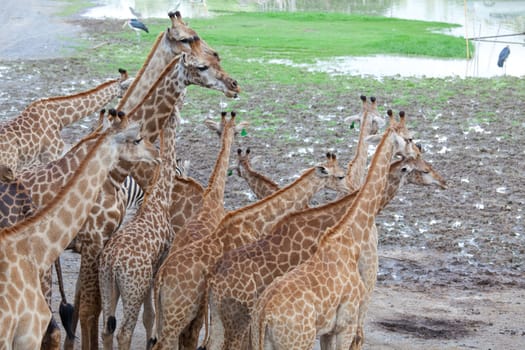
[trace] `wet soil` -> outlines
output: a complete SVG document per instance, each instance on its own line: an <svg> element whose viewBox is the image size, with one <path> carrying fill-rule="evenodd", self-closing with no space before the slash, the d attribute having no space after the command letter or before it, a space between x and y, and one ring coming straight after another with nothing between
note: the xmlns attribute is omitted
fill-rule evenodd
<svg viewBox="0 0 525 350"><path fill-rule="evenodd" d="M501 349L516 350L525 348L525 233L523 220L524 192L525 129L523 91L515 91L507 86L523 86L517 77L501 80L479 80L474 84L458 79L443 80L397 79L370 85L358 78L345 89L327 92L330 86L316 87L280 86L268 81L253 83L240 81L244 93L236 105L239 115L252 123L247 136L238 138L233 149L250 147L253 155L259 158L253 167L282 185L289 183L304 169L322 160L326 151L335 151L341 164L346 164L353 156L358 132L343 122L344 118L360 111L359 94L377 95L381 111L397 105L406 110L415 137L426 149L425 157L447 180L449 188L445 190L407 185L401 189L396 197L378 216L380 271L366 323L366 349ZM0 61L0 121L12 118L35 99L72 93L88 89L110 78L93 72L80 60L73 58L46 59L35 55L21 59ZM207 117L217 118L226 101L217 93L202 93L199 89L191 88L182 113L184 120L178 135L178 156L191 161L189 175L206 185L218 149L218 139L204 128L202 120ZM234 209L253 202L254 198L243 179L230 175L225 191L225 207ZM411 86L430 86L434 84L451 90L447 101L433 101L436 92L431 89L417 89L419 95L406 102L399 101L400 89ZM79 259L74 253L66 252L62 258L68 296L72 301ZM97 116L93 115L64 130L64 138L71 144L87 133ZM95 21L79 21L85 32L115 28L115 23ZM133 349L142 348L145 340L142 325L138 322ZM328 192L317 196L320 202L334 197Z"/></svg>

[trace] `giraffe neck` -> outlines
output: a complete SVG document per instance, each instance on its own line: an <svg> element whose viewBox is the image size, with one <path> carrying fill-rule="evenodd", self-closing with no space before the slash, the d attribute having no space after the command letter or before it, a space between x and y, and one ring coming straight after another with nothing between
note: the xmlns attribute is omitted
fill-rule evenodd
<svg viewBox="0 0 525 350"><path fill-rule="evenodd" d="M92 89L77 94L66 96L48 98L39 100L32 103L28 108L34 108L47 111L48 117L56 119L63 127L71 124L93 113L98 112L101 108L107 104L119 94L121 90L120 80L116 79L106 82Z"/></svg>
<svg viewBox="0 0 525 350"><path fill-rule="evenodd" d="M322 240L328 242L336 240L344 244L339 244L342 249L352 249L354 254L359 254L360 248L363 243L368 240L371 231L375 225L375 217L383 202L383 194L387 183L390 164L394 149L393 144L393 131L390 127L384 134L376 150L371 162L365 182L352 205L336 226L332 227ZM350 227L351 235L345 234L348 230Z"/></svg>
<svg viewBox="0 0 525 350"><path fill-rule="evenodd" d="M303 173L299 178L292 183L271 195L250 205L229 213L225 216L217 230L210 236L212 240L217 240L221 241L224 249L227 250L234 248L239 241L247 242L267 235L273 226L285 216L290 213L304 209L308 204L314 194L324 186L324 182L315 174L316 168L310 168ZM241 223L242 228L236 229L235 235L228 232L231 225L235 226L235 223Z"/></svg>
<svg viewBox="0 0 525 350"><path fill-rule="evenodd" d="M404 176L399 169L402 165L403 160L399 160L394 162L390 166L390 171L389 169L388 179L385 190L384 189L380 207L379 208L378 213L392 200L397 193L399 189L403 183Z"/></svg>
<svg viewBox="0 0 525 350"><path fill-rule="evenodd" d="M156 206L161 206L161 208L157 208L153 210L161 209L169 216L170 200L174 185L174 181L172 179L176 177L176 149L175 145L176 137L176 131L177 117L173 114L168 120L162 130L161 141L160 139L161 145L162 161L157 176L158 176L151 191L147 193L143 204L141 208L145 208L145 203L149 203L151 199L155 199Z"/></svg>
<svg viewBox="0 0 525 350"><path fill-rule="evenodd" d="M241 171L241 175L246 181L251 189L259 199L264 198L279 190L279 186L274 182L265 176L253 170L250 164L246 161L242 161L239 166L243 168Z"/></svg>
<svg viewBox="0 0 525 350"><path fill-rule="evenodd" d="M151 86L155 83L159 75L174 56L170 54L164 43L165 39L165 32L159 34L148 56L133 82L126 92L118 105L117 110L125 111L126 113L130 111L143 100ZM135 120L133 117L131 120L141 121L140 115L135 115Z"/></svg>
<svg viewBox="0 0 525 350"><path fill-rule="evenodd" d="M128 114L130 120L140 120L142 123L141 136L147 139L151 142L154 142L167 119L173 112L174 108L184 96L186 88L184 81L184 70L179 63L181 58L176 56L166 67L158 77L145 96Z"/></svg>
<svg viewBox="0 0 525 350"><path fill-rule="evenodd" d="M223 203L225 186L230 154L235 132L235 125L232 119L227 123L223 118L223 123L224 127L221 136L221 147L212 173L208 182L208 185L204 193L204 197L203 208L209 208L213 213L213 210L217 210L219 215L221 218L224 211Z"/></svg>
<svg viewBox="0 0 525 350"><path fill-rule="evenodd" d="M2 196L0 200L0 228L10 227L29 216L34 212L34 209L30 192L19 180L17 180L8 182L0 181L0 192Z"/></svg>
<svg viewBox="0 0 525 350"><path fill-rule="evenodd" d="M56 195L67 182L79 167L82 161L97 143L97 137L101 135L96 133L87 136L79 142L62 157L45 165L40 166L26 170L20 174L19 178L26 188L30 189L32 200L35 207L40 208L51 202Z"/></svg>
<svg viewBox="0 0 525 350"><path fill-rule="evenodd" d="M97 144L88 154L76 172L51 203L34 215L21 223L0 232L0 241L5 239L15 241L13 245L23 250L22 254L29 254L35 263L37 269L42 273L54 262L80 230L89 214L92 207L95 202L100 189L106 180L109 170L116 161L118 154L117 149L105 135L98 140Z"/></svg>
<svg viewBox="0 0 525 350"><path fill-rule="evenodd" d="M361 121L359 138L354 158L349 162L346 175L346 180L350 191L358 190L362 185L365 177L367 160L368 158L368 146L365 140L370 132L371 117L369 117L369 113L365 110L363 117Z"/></svg>

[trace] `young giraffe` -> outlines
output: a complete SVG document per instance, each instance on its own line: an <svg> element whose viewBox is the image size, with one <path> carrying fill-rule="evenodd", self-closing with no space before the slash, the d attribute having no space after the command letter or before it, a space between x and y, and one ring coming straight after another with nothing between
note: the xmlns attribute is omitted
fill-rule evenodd
<svg viewBox="0 0 525 350"><path fill-rule="evenodd" d="M375 226L375 215L379 210L387 181L390 164L393 155L399 152L404 156L410 156L413 151L407 151L408 141L399 134L391 117L390 127L386 130L374 155L364 184L349 209L337 223L324 232L316 252L305 262L272 282L257 300L252 317L251 328L251 345L253 349L312 349L317 335L321 336L321 348L326 349L349 349L357 332L359 311L366 288L360 276L357 261L361 252L361 243L366 240Z"/></svg>
<svg viewBox="0 0 525 350"><path fill-rule="evenodd" d="M205 307L206 276L209 270L221 256L225 252L255 240L267 234L273 225L288 213L299 210L307 206L312 196L321 189L326 187L342 192L347 191L342 169L338 166L335 155L328 153L326 163L306 170L300 177L291 184L268 197L253 204L226 214L214 232L177 250L172 248L169 259L170 263L163 266L159 271L155 280L155 303L158 314L157 344L152 349L177 349L181 346L186 349L195 349Z"/></svg>
<svg viewBox="0 0 525 350"><path fill-rule="evenodd" d="M77 233L87 216L96 197L109 172L120 156L132 160L136 159L156 161L156 150L135 139L139 128L130 128L123 130L117 129L101 135L76 172L51 203L29 218L11 227L0 231L0 264L4 273L0 274L0 299L5 300L0 305L0 313L2 320L0 331L0 348L9 349L39 349L43 334L52 316L40 286L40 277L58 257Z"/></svg>
<svg viewBox="0 0 525 350"><path fill-rule="evenodd" d="M259 200L260 199L264 198L279 190L280 189L279 185L269 178L257 172L252 168L250 160L250 147L245 150L244 156L241 149L237 149L238 158L238 162L236 168L238 176L244 178L250 188Z"/></svg>
<svg viewBox="0 0 525 350"><path fill-rule="evenodd" d="M4 164L17 173L26 168L39 164L43 164L56 159L62 154L65 144L60 133L63 128L97 111L117 96L121 96L124 90L123 83L128 77L127 71L119 69L121 75L119 79L110 80L92 89L72 95L40 99L30 104L20 115L0 126L0 164Z"/></svg>
<svg viewBox="0 0 525 350"><path fill-rule="evenodd" d="M79 317L82 329L84 349L92 349L98 347L98 320L101 308L98 281L98 256L105 242L109 237L119 226L125 214L125 198L119 188L108 184L100 196L100 202L88 220L80 235L82 242L82 259L75 305L78 311L73 318L73 332ZM227 95L231 92L230 87L230 79L217 63L215 56L200 58L196 57L191 54L181 53L168 64L151 87L141 102L134 107L127 115L131 120L143 120L141 135L153 143L166 120L171 114L176 105L182 104L181 100L185 94L186 87L192 84L220 91ZM147 187L144 182L136 179L151 179L151 167L137 164L148 175L138 176L133 172L134 177L142 188ZM120 169L120 180L113 181L122 183L133 168L129 165ZM69 339L67 343L67 348L73 348L73 340Z"/></svg>
<svg viewBox="0 0 525 350"><path fill-rule="evenodd" d="M225 214L224 203L224 190L225 186L231 147L235 136L250 124L244 121L239 123L232 128L231 124L234 124L235 112L231 112L231 117L230 121L226 121L226 112L221 112L221 122L216 122L209 119L205 120L205 125L211 130L216 132L221 138L222 146L218 157L206 188L202 195L202 203L199 209L184 225L182 229L176 232L170 250L176 250L201 238L212 232ZM168 254L167 260L163 262L161 267L169 263L170 258ZM224 135L224 130L227 130L228 135Z"/></svg>
<svg viewBox="0 0 525 350"><path fill-rule="evenodd" d="M365 140L370 135L377 133L377 124L376 120L380 118L377 112L376 101L375 97L371 97L371 105L368 104L366 96L362 95L360 98L363 104L363 111L360 117L360 129L358 142L354 157L349 163L347 167L346 177L348 186L351 192L359 190L363 183L365 176L368 157L368 144Z"/></svg>
<svg viewBox="0 0 525 350"><path fill-rule="evenodd" d="M122 297L124 314L120 331L118 337L119 349L129 349L131 345L131 339L141 305L144 304L144 324L146 328L148 339L150 339L153 323L153 313L150 287L157 269L171 245L174 234L169 224L169 202L173 189L171 180L174 176L175 140L176 116L171 116L168 121L169 125L164 127L164 148L163 163L157 183L152 192L146 199L134 220L130 221L124 228L111 237L103 251L100 260L100 282L103 299L104 321L104 349L112 349L113 333L116 327L115 310L119 293ZM218 200L222 203L220 191L224 189L224 178L228 162L231 145L235 129L235 113L226 123L224 113L222 117L226 130L223 134L221 147L214 171L210 179L210 186L205 193L203 206L213 205L207 201L214 202ZM222 216L219 208L216 217L208 215L208 222L200 221L205 228L208 224L215 227L213 221L218 222ZM138 237L147 245L137 250L133 237ZM135 261L135 269L130 268L129 260ZM120 266L128 266L124 271ZM137 266L138 261L142 262Z"/></svg>
<svg viewBox="0 0 525 350"><path fill-rule="evenodd" d="M328 228L336 224L353 202L358 192L355 191L333 202L321 206L290 214L284 218L273 228L271 233L258 241L226 253L214 267L209 282L209 301L211 318L210 331L205 348L209 350L228 349L245 349L251 310L255 304L256 298L273 280L305 261L315 252L321 233ZM399 188L406 180L419 185L437 185L443 188L445 183L426 161L407 158L392 163L389 170L387 187L383 195L381 208L387 205L394 196Z"/></svg>

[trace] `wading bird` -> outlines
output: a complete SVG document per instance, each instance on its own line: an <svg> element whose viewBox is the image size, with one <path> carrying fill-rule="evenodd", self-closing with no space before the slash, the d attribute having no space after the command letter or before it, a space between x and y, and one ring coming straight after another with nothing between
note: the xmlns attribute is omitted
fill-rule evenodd
<svg viewBox="0 0 525 350"><path fill-rule="evenodd" d="M497 67L503 67L506 60L510 54L510 50L508 45L504 48L503 48L499 55L498 61L497 65L499 66Z"/></svg>
<svg viewBox="0 0 525 350"><path fill-rule="evenodd" d="M145 24L135 18L130 18L132 19L127 20L124 26L127 24L128 26L136 32L138 40L140 41L140 31L144 31L147 33L149 33L149 31Z"/></svg>

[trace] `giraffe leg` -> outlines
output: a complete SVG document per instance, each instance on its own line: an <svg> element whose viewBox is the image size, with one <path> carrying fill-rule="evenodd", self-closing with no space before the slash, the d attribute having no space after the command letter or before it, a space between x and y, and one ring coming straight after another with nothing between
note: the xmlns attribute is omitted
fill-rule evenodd
<svg viewBox="0 0 525 350"><path fill-rule="evenodd" d="M59 327L54 318L52 317L49 323L41 343L41 350L59 350L61 342L61 335Z"/></svg>
<svg viewBox="0 0 525 350"><path fill-rule="evenodd" d="M121 327L117 337L118 345L118 350L129 350L131 347L133 333L137 322L141 307L145 298L148 293L149 286L140 292L134 291L127 293L130 291L123 289L122 292L123 315ZM145 280L141 281L142 285L147 284L152 278L152 276L145 276Z"/></svg>
<svg viewBox="0 0 525 350"><path fill-rule="evenodd" d="M207 307L207 303L203 303L199 308L196 317L192 320L188 326L182 334L180 340L180 348L187 350L193 350L197 348L199 334L203 324L205 311L204 308Z"/></svg>
<svg viewBox="0 0 525 350"><path fill-rule="evenodd" d="M77 280L75 292L74 304L74 308L71 320L71 331L73 335L76 333L76 330L79 318L80 300L81 289L79 287L80 276ZM75 337L69 338L71 337L66 337L66 338L64 342L64 350L72 350L74 349L75 341Z"/></svg>
<svg viewBox="0 0 525 350"><path fill-rule="evenodd" d="M79 316L81 328L82 340L82 350L98 349L98 334L99 318L101 310L101 299L99 290L98 271L98 264L96 258L92 258L93 252L85 251L94 249L92 245L83 244L83 248L81 262L79 277L79 289L81 290L79 302Z"/></svg>

